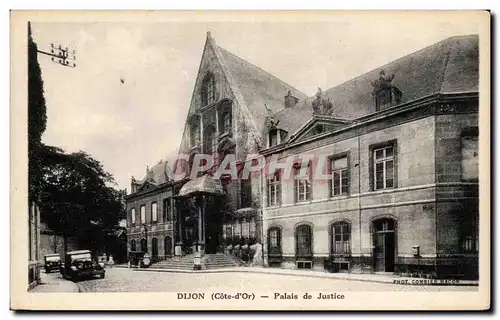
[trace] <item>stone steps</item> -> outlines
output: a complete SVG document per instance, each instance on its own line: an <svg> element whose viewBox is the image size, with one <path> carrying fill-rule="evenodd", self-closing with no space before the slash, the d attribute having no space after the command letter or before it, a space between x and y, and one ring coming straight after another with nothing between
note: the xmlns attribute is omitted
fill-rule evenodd
<svg viewBox="0 0 500 320"><path fill-rule="evenodd" d="M230 256L223 254L207 254L202 257L202 269L208 269L208 270L238 267L242 265ZM176 258L172 258L155 263L150 267L160 269L183 270L193 270L194 264L194 258L195 257L192 255Z"/></svg>

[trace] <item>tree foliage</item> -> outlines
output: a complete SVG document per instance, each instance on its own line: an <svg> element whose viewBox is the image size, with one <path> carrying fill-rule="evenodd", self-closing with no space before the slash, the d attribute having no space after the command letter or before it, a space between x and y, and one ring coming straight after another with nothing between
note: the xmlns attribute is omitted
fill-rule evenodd
<svg viewBox="0 0 500 320"><path fill-rule="evenodd" d="M28 166L29 200L38 202L40 190L40 179L41 175L40 171L41 165L41 155L43 152L43 146L41 140L42 135L46 128L47 119L46 112L46 104L44 96L43 83L41 71L37 57L37 46L31 36L31 28L28 24Z"/></svg>
<svg viewBox="0 0 500 320"><path fill-rule="evenodd" d="M122 200L122 193L110 186L115 183L113 177L103 169L102 164L83 151L67 154L60 149L53 147L46 147L42 160L41 200L40 205L42 221L46 223L51 230L66 236L76 237L81 246L94 249L100 248L105 240L106 235L116 231L124 210L124 204Z"/></svg>

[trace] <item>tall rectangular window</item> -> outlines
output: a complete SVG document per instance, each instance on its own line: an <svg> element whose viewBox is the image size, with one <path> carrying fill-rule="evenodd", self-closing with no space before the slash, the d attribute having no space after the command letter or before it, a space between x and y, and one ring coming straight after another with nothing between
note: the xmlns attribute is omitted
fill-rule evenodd
<svg viewBox="0 0 500 320"><path fill-rule="evenodd" d="M163 221L166 222L171 221L173 220L172 215L173 217L172 199L170 198L168 198L163 200Z"/></svg>
<svg viewBox="0 0 500 320"><path fill-rule="evenodd" d="M252 191L251 180L250 176L246 179L241 179L241 192L240 190L241 199L240 197L241 203L241 208L247 208L252 207Z"/></svg>
<svg viewBox="0 0 500 320"><path fill-rule="evenodd" d="M311 200L311 166L308 166L305 172L305 176L301 176L302 172L302 168L296 168L295 171L294 183L295 191L295 198L296 202L308 201Z"/></svg>
<svg viewBox="0 0 500 320"><path fill-rule="evenodd" d="M390 188L394 188L394 180L395 176L394 167L394 146L390 145L385 147L379 148L373 150L373 158L374 180L374 190Z"/></svg>
<svg viewBox="0 0 500 320"><path fill-rule="evenodd" d="M335 157L330 160L331 184L331 196L335 196L346 195L349 193L349 170L348 165L347 156L343 156L341 157Z"/></svg>
<svg viewBox="0 0 500 320"><path fill-rule="evenodd" d="M249 225L246 219L244 218L242 221L242 236L246 238L249 236Z"/></svg>
<svg viewBox="0 0 500 320"><path fill-rule="evenodd" d="M255 238L256 236L256 225L255 218L251 218L249 226L249 234L251 238Z"/></svg>
<svg viewBox="0 0 500 320"><path fill-rule="evenodd" d="M476 127L464 131L461 138L462 172L462 180L467 181L477 181L479 177L479 154L479 147L478 128Z"/></svg>
<svg viewBox="0 0 500 320"><path fill-rule="evenodd" d="M273 248L279 247L278 246L278 229L274 228L269 231L269 246Z"/></svg>
<svg viewBox="0 0 500 320"><path fill-rule="evenodd" d="M145 205L141 205L140 210L140 214L141 224L145 224L146 222L146 218Z"/></svg>
<svg viewBox="0 0 500 320"><path fill-rule="evenodd" d="M136 212L135 208L132 208L131 213L131 223L134 225L136 222Z"/></svg>
<svg viewBox="0 0 500 320"><path fill-rule="evenodd" d="M268 179L267 190L268 188L268 206L273 206L280 205L281 203L281 183L279 171L278 170L275 174Z"/></svg>
<svg viewBox="0 0 500 320"><path fill-rule="evenodd" d="M342 221L336 223L332 225L332 244L331 248L332 250L332 254L337 255L344 255L350 253L350 226L348 222Z"/></svg>
<svg viewBox="0 0 500 320"><path fill-rule="evenodd" d="M155 202L154 201L151 205L151 212L152 218L152 222L157 222L158 220L157 207L157 203Z"/></svg>

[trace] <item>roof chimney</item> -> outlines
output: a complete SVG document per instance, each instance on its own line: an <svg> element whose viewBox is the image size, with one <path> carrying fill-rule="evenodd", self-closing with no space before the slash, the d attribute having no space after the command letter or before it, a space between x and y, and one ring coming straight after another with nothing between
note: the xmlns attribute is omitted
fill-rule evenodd
<svg viewBox="0 0 500 320"><path fill-rule="evenodd" d="M284 97L285 99L285 108L289 108L292 107L297 104L297 103L299 99L293 96L292 95L290 90L288 90L288 92L286 96Z"/></svg>

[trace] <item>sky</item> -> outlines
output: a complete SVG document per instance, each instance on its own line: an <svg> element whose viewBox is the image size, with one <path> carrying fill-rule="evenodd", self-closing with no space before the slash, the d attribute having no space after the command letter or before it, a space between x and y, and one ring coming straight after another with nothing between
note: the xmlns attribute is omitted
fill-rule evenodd
<svg viewBox="0 0 500 320"><path fill-rule="evenodd" d="M85 151L103 163L105 169L114 176L118 187L130 191L130 178L143 179L147 168L176 153L180 142L208 30L219 46L271 73L309 96L313 96L319 87L325 90L378 67L384 64L451 36L479 33L479 25L472 19L463 20L460 16L405 14L360 14L352 15L340 14L296 16L291 14L273 17L269 16L228 14L223 16L206 16L193 18L187 13L178 13L175 18L130 20L118 18L99 22L75 19L68 22L33 21L32 26L33 37L40 50L50 50L50 43L76 50L76 68L69 68L53 63L48 56L39 55L47 106L47 129L42 139L45 143L63 148L66 152ZM184 14L185 19L177 19Z"/></svg>

